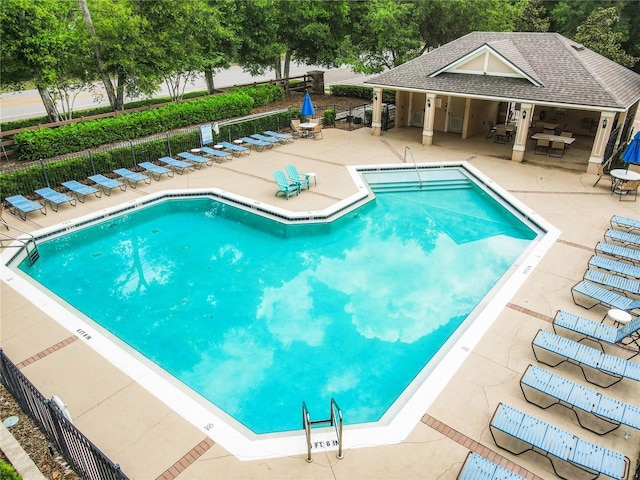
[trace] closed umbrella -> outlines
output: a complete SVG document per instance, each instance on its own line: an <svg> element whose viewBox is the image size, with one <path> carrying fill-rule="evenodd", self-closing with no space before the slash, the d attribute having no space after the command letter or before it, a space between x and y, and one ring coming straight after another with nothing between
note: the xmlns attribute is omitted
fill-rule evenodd
<svg viewBox="0 0 640 480"><path fill-rule="evenodd" d="M315 114L315 110L312 103L311 98L308 92L305 95L300 113L305 116L311 116Z"/></svg>
<svg viewBox="0 0 640 480"><path fill-rule="evenodd" d="M640 164L640 131L638 131L621 156L622 159L628 164Z"/></svg>

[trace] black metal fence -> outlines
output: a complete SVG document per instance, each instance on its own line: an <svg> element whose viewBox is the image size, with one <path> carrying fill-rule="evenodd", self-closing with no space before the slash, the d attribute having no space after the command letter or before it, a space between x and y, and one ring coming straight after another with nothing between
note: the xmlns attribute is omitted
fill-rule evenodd
<svg viewBox="0 0 640 480"><path fill-rule="evenodd" d="M56 404L43 396L6 355L0 348L0 380L24 411L36 424L80 477L92 480L128 480L127 476L123 473L118 465L114 463L70 422Z"/></svg>

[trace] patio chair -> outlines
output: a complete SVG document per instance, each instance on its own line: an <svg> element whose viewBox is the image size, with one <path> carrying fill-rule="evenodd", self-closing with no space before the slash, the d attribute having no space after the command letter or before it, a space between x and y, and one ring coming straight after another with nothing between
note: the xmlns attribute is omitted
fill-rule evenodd
<svg viewBox="0 0 640 480"><path fill-rule="evenodd" d="M257 151L261 151L265 149L265 148L270 149L273 147L273 143L255 139L256 138L247 137L243 137L239 140L241 140L245 143L249 144L253 149L254 147Z"/></svg>
<svg viewBox="0 0 640 480"><path fill-rule="evenodd" d="M42 199L42 203L45 204L48 202L53 210L57 212L60 205L68 202L71 206L76 206L76 199L63 193L58 192L48 187L47 187L36 190L35 193L38 194Z"/></svg>
<svg viewBox="0 0 640 480"><path fill-rule="evenodd" d="M308 132L308 137L312 138L315 140L319 139L323 139L323 134L322 132L323 128L323 124L319 122L318 122L316 126L315 126L310 130Z"/></svg>
<svg viewBox="0 0 640 480"><path fill-rule="evenodd" d="M102 194L102 191L93 187L89 185L85 185L75 180L71 180L63 182L62 181L62 185L76 195L77 200L84 204L86 196L93 194L97 197L100 198Z"/></svg>
<svg viewBox="0 0 640 480"><path fill-rule="evenodd" d="M627 294L631 294L640 296L640 281L633 280L623 276L607 273L600 271L589 269L585 273L583 279L594 283L602 285L626 295Z"/></svg>
<svg viewBox="0 0 640 480"><path fill-rule="evenodd" d="M634 279L640 280L640 266L633 265L628 263L597 255L593 255L588 263L588 266L596 268L628 277Z"/></svg>
<svg viewBox="0 0 640 480"><path fill-rule="evenodd" d="M107 177L101 174L98 174L87 177L91 180L97 184L108 197L113 189L119 187L122 191L126 191L127 184Z"/></svg>
<svg viewBox="0 0 640 480"><path fill-rule="evenodd" d="M553 142L552 140L549 150L549 156L552 157L556 157L560 158L563 157L565 149L565 145L564 141L560 141L554 140Z"/></svg>
<svg viewBox="0 0 640 480"><path fill-rule="evenodd" d="M280 170L276 170L273 174L275 180L279 188L274 195L276 196L280 193L284 194L287 200L288 200L291 193L294 193L298 196L300 192L300 188L298 184L294 183L289 183L286 177L284 172Z"/></svg>
<svg viewBox="0 0 640 480"><path fill-rule="evenodd" d="M629 311L640 310L640 300L635 300L602 287L588 281L583 280L572 287L571 291L573 298L575 304L587 309L591 309L598 305L625 311ZM588 305L578 302L579 297L585 297L591 300Z"/></svg>
<svg viewBox="0 0 640 480"><path fill-rule="evenodd" d="M213 148L208 147L204 146L206 147L201 147L201 151L208 155L210 155L217 163L221 163L223 159L231 160L233 156L231 153ZM211 165L214 163L211 161Z"/></svg>
<svg viewBox="0 0 640 480"><path fill-rule="evenodd" d="M290 180L299 186L299 189L305 188L310 189L310 175L303 174L299 174L295 165L290 164L285 167L285 169Z"/></svg>
<svg viewBox="0 0 640 480"><path fill-rule="evenodd" d="M192 163L190 163L179 160L174 159L170 157L162 157L157 160L163 163L172 168L173 172L182 175L188 169L195 170L195 165Z"/></svg>
<svg viewBox="0 0 640 480"><path fill-rule="evenodd" d="M474 452L469 452L462 467L457 476L457 480L524 480L524 478Z"/></svg>
<svg viewBox="0 0 640 480"><path fill-rule="evenodd" d="M509 139L509 135L507 131L506 127L498 126L495 130L494 139L494 143L506 144Z"/></svg>
<svg viewBox="0 0 640 480"><path fill-rule="evenodd" d="M560 405L569 409L574 413L580 426L599 435L605 435L615 430L623 424L632 428L640 429L640 408L603 395L592 389L581 385L534 365L529 365L520 381L520 387L527 402L545 409L555 405Z"/></svg>
<svg viewBox="0 0 640 480"><path fill-rule="evenodd" d="M221 144L225 149L230 150L233 155L238 156L239 156L244 153L244 154L248 155L251 153L251 149L240 145L229 142L223 141L225 142L220 142L220 146Z"/></svg>
<svg viewBox="0 0 640 480"><path fill-rule="evenodd" d="M532 342L533 353L537 361L552 367L555 367L563 363L567 363L577 366L581 371L585 380L590 383L597 385L603 388L607 388L619 382L624 378L640 382L640 363L607 354L599 350L544 330L540 330Z"/></svg>
<svg viewBox="0 0 640 480"><path fill-rule="evenodd" d="M181 152L176 154L183 159L193 164L194 168L200 169L204 165L206 164L210 166L213 165L213 159L193 154L189 152ZM227 156L231 154L224 152L220 152L225 154L223 156ZM200 150L204 151L203 149Z"/></svg>
<svg viewBox="0 0 640 480"><path fill-rule="evenodd" d="M490 422L490 432L497 446L506 450L515 455L520 455L529 451L535 452L547 458L550 462L555 474L561 478L580 478L576 475L578 472L590 474L595 479L601 474L617 479L628 479L631 463L629 458L619 453L581 439L573 434L513 408L505 404L499 403ZM562 476L567 470L572 470L569 477Z"/></svg>
<svg viewBox="0 0 640 480"><path fill-rule="evenodd" d="M285 134L278 132L270 131L266 131L263 133L270 136L281 140L281 143L290 143L294 141L295 139L296 138L292 135Z"/></svg>
<svg viewBox="0 0 640 480"><path fill-rule="evenodd" d="M492 137L495 133L496 127L495 128L495 123L492 121L487 121L489 129L486 136L487 139Z"/></svg>
<svg viewBox="0 0 640 480"><path fill-rule="evenodd" d="M621 201L625 198L632 198L634 202L637 200L638 192L639 187L640 189L640 180L634 180L632 181L627 181L623 183L616 186L616 188L611 192L619 194L619 201Z"/></svg>
<svg viewBox="0 0 640 480"><path fill-rule="evenodd" d="M605 241L610 242L614 242L620 244L624 246L630 246L640 248L640 236L629 232L625 232L620 230L614 229L607 229L604 235Z"/></svg>
<svg viewBox="0 0 640 480"><path fill-rule="evenodd" d="M609 168L610 161L607 161L606 164L598 164L597 167L597 174L598 178L594 184L593 187L595 187L602 178L607 178L611 183L611 177L609 173Z"/></svg>
<svg viewBox="0 0 640 480"><path fill-rule="evenodd" d="M548 155L549 151L550 143L548 138L538 138L536 144L534 151L534 154L543 154Z"/></svg>
<svg viewBox="0 0 640 480"><path fill-rule="evenodd" d="M636 264L640 264L640 250L638 250L605 242L598 242L595 248L595 252L598 253Z"/></svg>
<svg viewBox="0 0 640 480"><path fill-rule="evenodd" d="M114 173L125 180L131 188L136 189L138 182L142 181L148 185L151 183L151 179L148 176L138 172L134 172L128 169L124 168L114 170Z"/></svg>
<svg viewBox="0 0 640 480"><path fill-rule="evenodd" d="M22 195L13 195L15 196L6 197L5 200L9 205L9 212L20 217L22 220L26 221L27 214L33 211L40 210L43 215L46 215L46 204L42 205L38 203L28 199Z"/></svg>
<svg viewBox="0 0 640 480"><path fill-rule="evenodd" d="M617 215L613 215L610 221L611 226L615 228L622 229L632 232L636 230L640 233L640 219L636 219Z"/></svg>
<svg viewBox="0 0 640 480"><path fill-rule="evenodd" d="M552 324L554 332L558 333L563 330L577 334L581 337L576 341L580 342L586 339L590 340L598 344L604 353L604 347L603 342L610 345L617 345L624 348L630 345L635 345L633 350L626 348L631 355L627 359L637 356L640 352L640 343L637 342L640 337L640 317L619 328L608 324L592 320L561 310L556 313Z"/></svg>
<svg viewBox="0 0 640 480"><path fill-rule="evenodd" d="M137 165L142 168L146 171L150 173L155 180L159 181L162 175L166 174L170 178L174 176L174 170L149 162L142 162Z"/></svg>
<svg viewBox="0 0 640 480"><path fill-rule="evenodd" d="M305 136L305 132L300 126L300 119L292 119L290 123L292 131L292 133L295 137L304 136Z"/></svg>

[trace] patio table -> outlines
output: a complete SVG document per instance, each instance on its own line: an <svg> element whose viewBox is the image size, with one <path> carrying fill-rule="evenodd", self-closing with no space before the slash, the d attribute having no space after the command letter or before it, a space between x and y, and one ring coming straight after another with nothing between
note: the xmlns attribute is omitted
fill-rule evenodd
<svg viewBox="0 0 640 480"><path fill-rule="evenodd" d="M555 141L561 141L568 145L571 145L576 139L577 138L569 137L565 137L557 135L553 135L541 133L537 133L533 135L532 134L531 139L537 140L543 138L547 138L550 142Z"/></svg>

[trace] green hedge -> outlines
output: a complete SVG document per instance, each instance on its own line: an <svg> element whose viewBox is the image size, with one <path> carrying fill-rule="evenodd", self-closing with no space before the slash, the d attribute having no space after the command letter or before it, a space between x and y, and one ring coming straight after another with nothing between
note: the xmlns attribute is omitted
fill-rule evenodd
<svg viewBox="0 0 640 480"><path fill-rule="evenodd" d="M369 87L349 85L335 85L330 87L330 91L332 95L341 97L360 98L371 101L373 97L373 88ZM383 89L383 97L382 99L383 103L395 103L396 90Z"/></svg>
<svg viewBox="0 0 640 480"><path fill-rule="evenodd" d="M249 114L254 106L260 106L284 99L284 91L281 87L266 85L258 87L247 87L239 88L225 94L178 104L172 104L152 110L119 115L115 117L94 120L66 125L59 127L24 131L14 136L15 145L21 160L30 161L83 150L110 143L138 138L161 132L223 119L243 116Z"/></svg>

